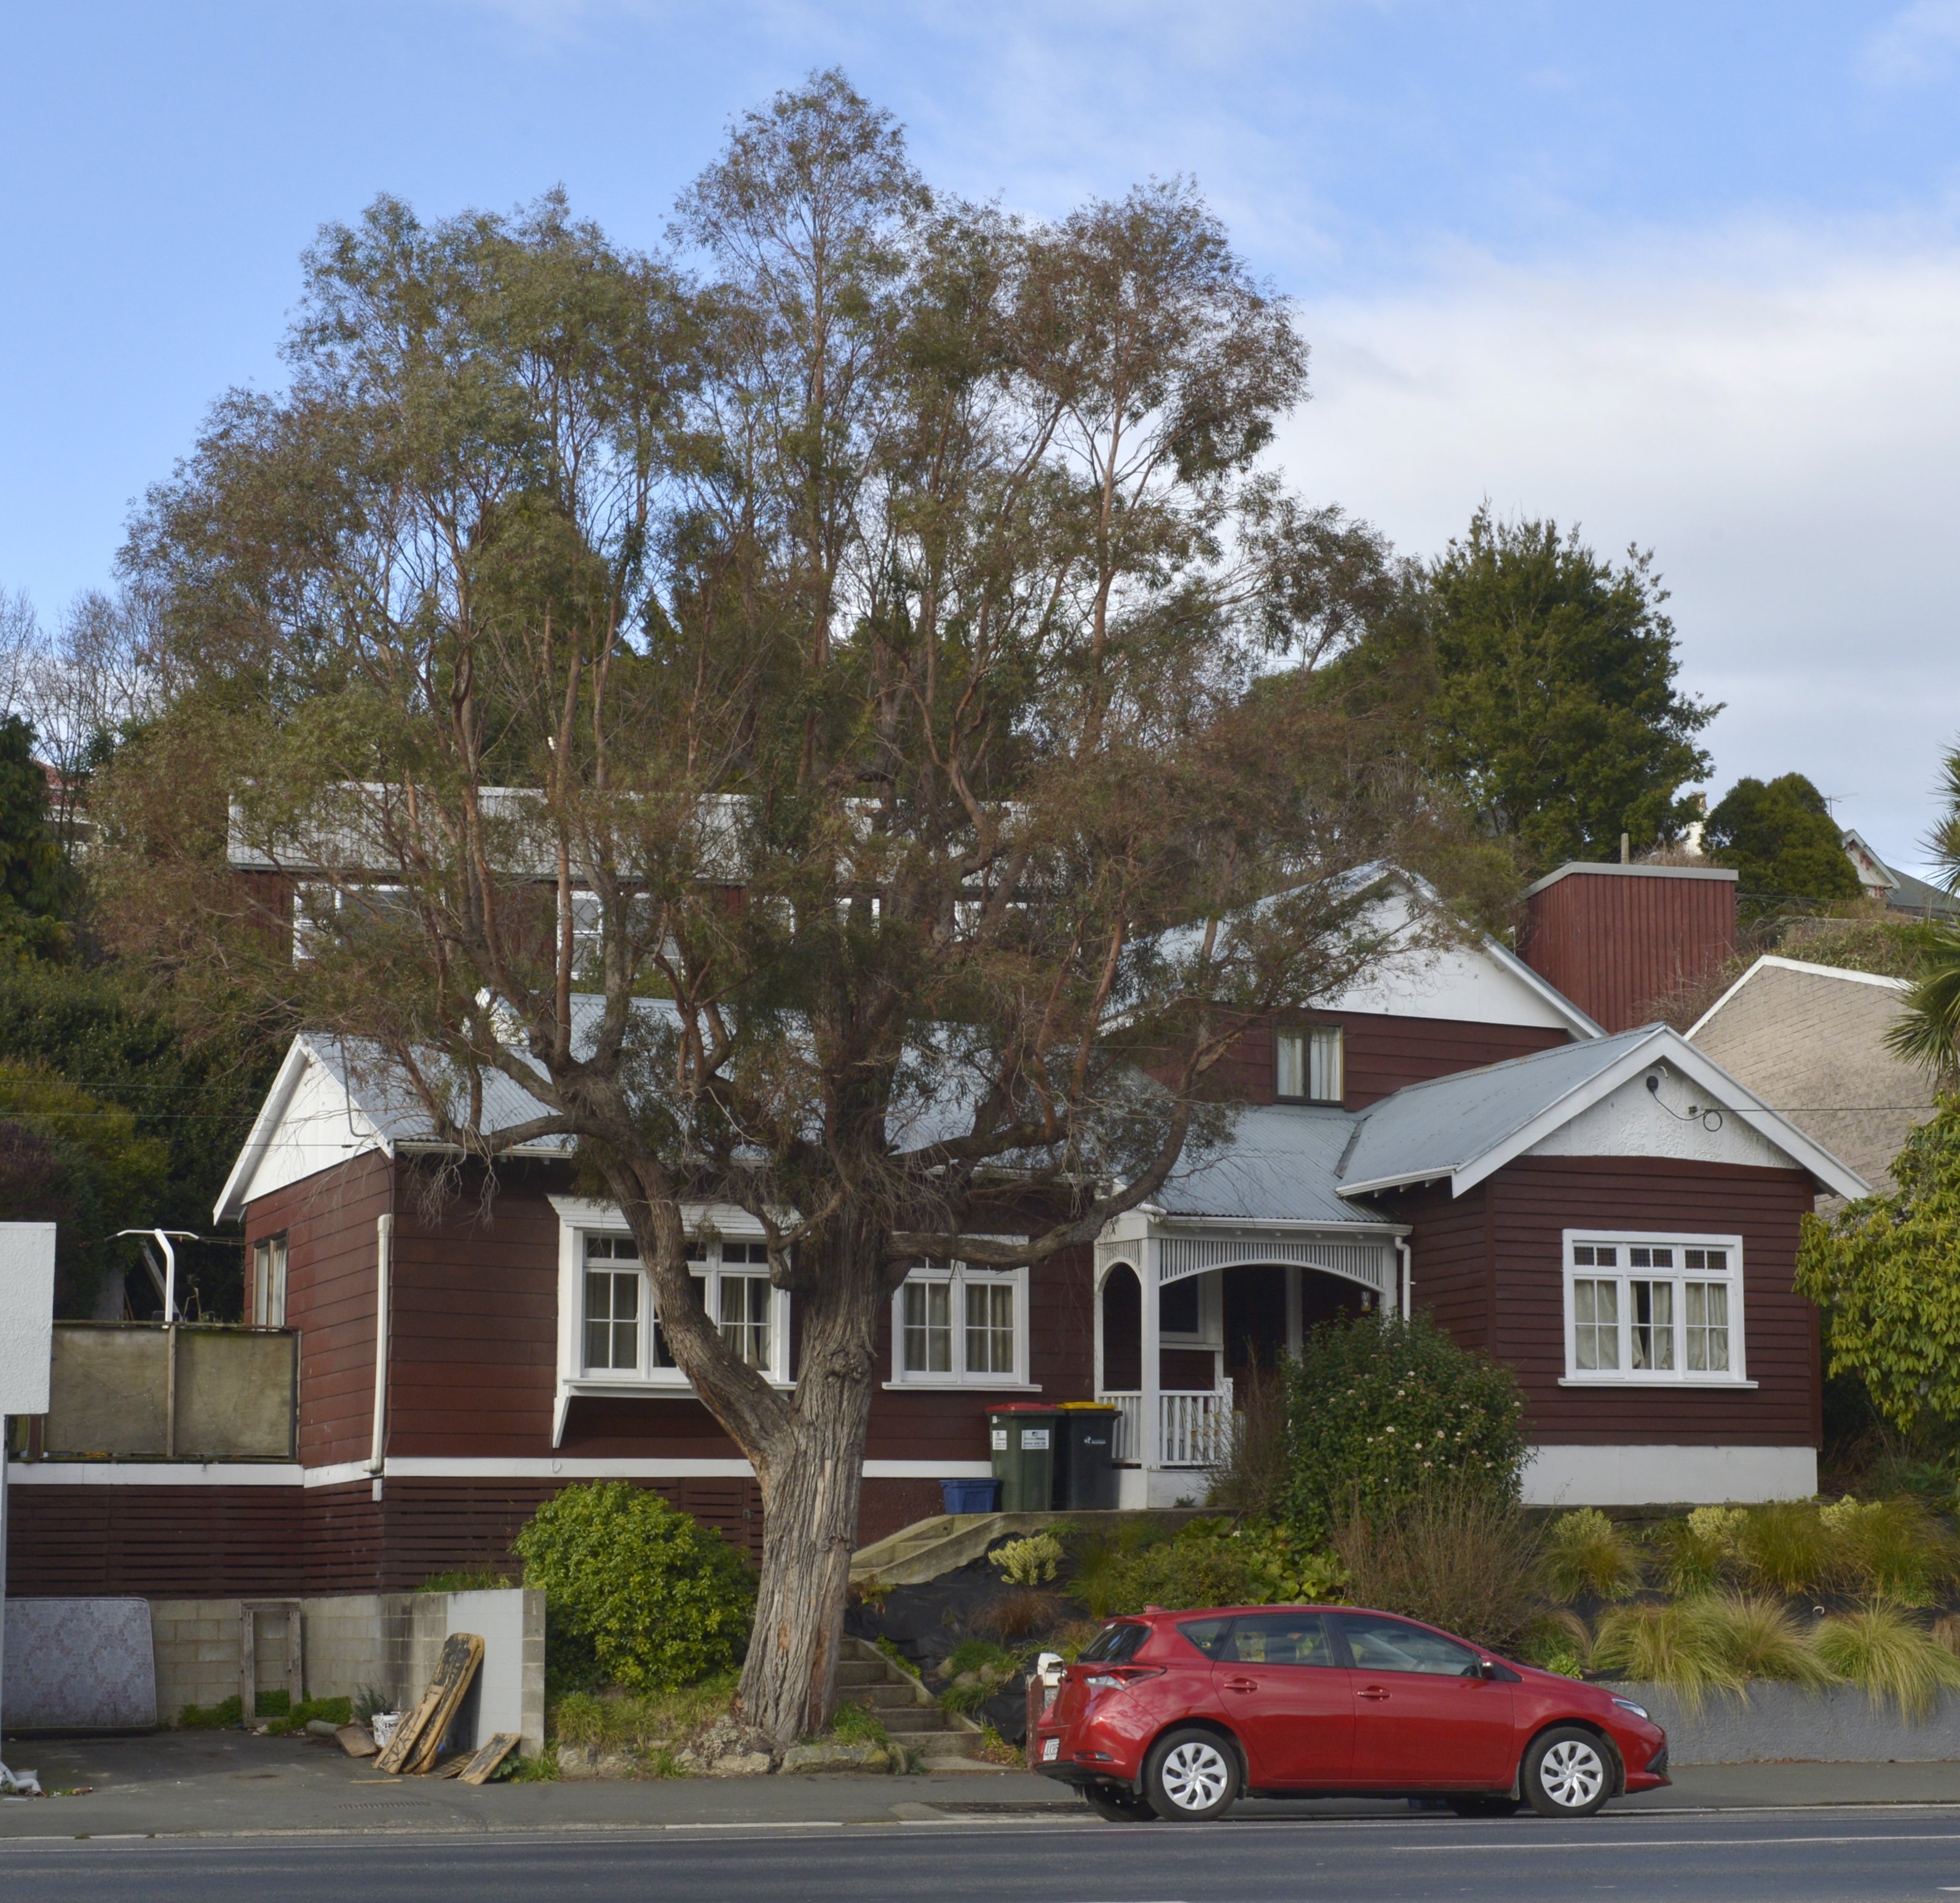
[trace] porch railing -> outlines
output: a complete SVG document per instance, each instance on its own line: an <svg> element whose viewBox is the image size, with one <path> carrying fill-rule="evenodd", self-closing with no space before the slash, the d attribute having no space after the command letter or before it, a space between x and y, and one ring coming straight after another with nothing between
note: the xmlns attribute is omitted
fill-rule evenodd
<svg viewBox="0 0 1960 1903"><path fill-rule="evenodd" d="M1233 1409L1233 1384L1228 1379L1211 1390L1165 1390L1159 1392L1157 1446L1147 1449L1144 1430L1144 1397L1141 1393L1103 1393L1098 1399L1118 1409L1112 1458L1118 1463L1163 1467L1203 1467L1217 1464L1228 1451Z"/></svg>

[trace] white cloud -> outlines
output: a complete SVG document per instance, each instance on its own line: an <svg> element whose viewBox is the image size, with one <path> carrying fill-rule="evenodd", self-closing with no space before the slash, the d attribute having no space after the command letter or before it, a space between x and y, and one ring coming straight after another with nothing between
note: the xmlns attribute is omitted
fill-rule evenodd
<svg viewBox="0 0 1960 1903"><path fill-rule="evenodd" d="M1867 43L1861 64L1867 77L1883 83L1909 83L1927 78L1948 67L1960 49L1960 0L1914 0L1892 17Z"/></svg>
<svg viewBox="0 0 1960 1903"><path fill-rule="evenodd" d="M1719 242L1655 240L1585 269L1531 270L1463 260L1422 291L1311 303L1301 313L1316 349L1317 399L1287 427L1282 452L1297 482L1373 518L1408 551L1435 551L1487 496L1498 510L1578 522L1596 548L1652 546L1672 596L1688 686L1729 704L1708 735L1721 786L1742 774L1805 770L1881 850L1915 865L1940 751L1960 737L1960 246L1758 232Z"/></svg>

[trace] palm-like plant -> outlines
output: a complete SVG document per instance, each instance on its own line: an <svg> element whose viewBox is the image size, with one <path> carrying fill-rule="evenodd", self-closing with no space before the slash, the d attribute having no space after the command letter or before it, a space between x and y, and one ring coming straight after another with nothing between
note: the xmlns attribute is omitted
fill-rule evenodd
<svg viewBox="0 0 1960 1903"><path fill-rule="evenodd" d="M1948 1080L1960 1070L1960 929L1943 926L1938 929L1920 974L1906 996L1902 1017L1888 1034L1888 1041L1896 1053L1910 1060L1923 1063ZM1960 745L1946 755L1942 776L1946 809L1927 842L1940 883L1949 891L1960 893Z"/></svg>

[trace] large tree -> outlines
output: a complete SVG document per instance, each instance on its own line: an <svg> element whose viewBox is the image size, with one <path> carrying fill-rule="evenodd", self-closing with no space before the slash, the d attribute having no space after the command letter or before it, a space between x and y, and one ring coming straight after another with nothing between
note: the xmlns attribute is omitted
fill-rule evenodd
<svg viewBox="0 0 1960 1903"><path fill-rule="evenodd" d="M1695 814L1681 789L1710 769L1695 738L1719 710L1678 691L1675 633L1649 556L1634 550L1617 570L1551 520L1503 521L1484 507L1442 556L1409 574L1410 598L1382 643L1414 682L1437 765L1459 784L1493 833L1516 840L1528 866L1541 872L1568 859L1617 859L1623 832L1637 850L1674 839Z"/></svg>
<svg viewBox="0 0 1960 1903"><path fill-rule="evenodd" d="M1709 815L1703 837L1704 850L1713 862L1737 871L1739 897L1744 912L1753 917L1810 913L1858 899L1862 889L1825 799L1804 775L1792 772L1766 781L1749 777L1739 780Z"/></svg>
<svg viewBox="0 0 1960 1903"><path fill-rule="evenodd" d="M1345 639L1380 574L1373 538L1256 472L1274 419L1303 395L1305 347L1188 189L1155 186L1042 226L934 198L910 168L899 131L831 73L746 117L682 203L674 259L628 256L549 199L524 214L424 224L389 200L312 252L285 395L231 396L133 533L129 565L159 605L178 721L237 774L245 834L329 889L298 975L312 1020L361 1039L412 1085L443 1136L487 1165L525 1139L565 1136L638 1237L674 1357L759 1477L765 1544L742 1711L779 1739L824 1723L831 1706L880 1312L921 1257L1027 1263L1087 1241L1219 1131L1206 1080L1246 1012L1307 1002L1371 958L1366 865L1441 821L1396 768L1378 771L1369 729L1310 693L1304 666ZM719 1200L752 1212L800 1317L794 1392L774 1388L705 1314L686 1264L687 1207ZM209 863L198 878L232 983L249 961ZM498 1126L482 1114L490 1079L530 1107Z"/></svg>

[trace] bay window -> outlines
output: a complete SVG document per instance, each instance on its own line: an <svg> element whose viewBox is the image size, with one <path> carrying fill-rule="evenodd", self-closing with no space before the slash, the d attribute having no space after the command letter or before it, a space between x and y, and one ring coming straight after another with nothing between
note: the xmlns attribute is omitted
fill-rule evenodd
<svg viewBox="0 0 1960 1903"><path fill-rule="evenodd" d="M1669 1383L1743 1384L1742 1244L1739 1237L1571 1231L1564 1234L1567 1384Z"/></svg>

